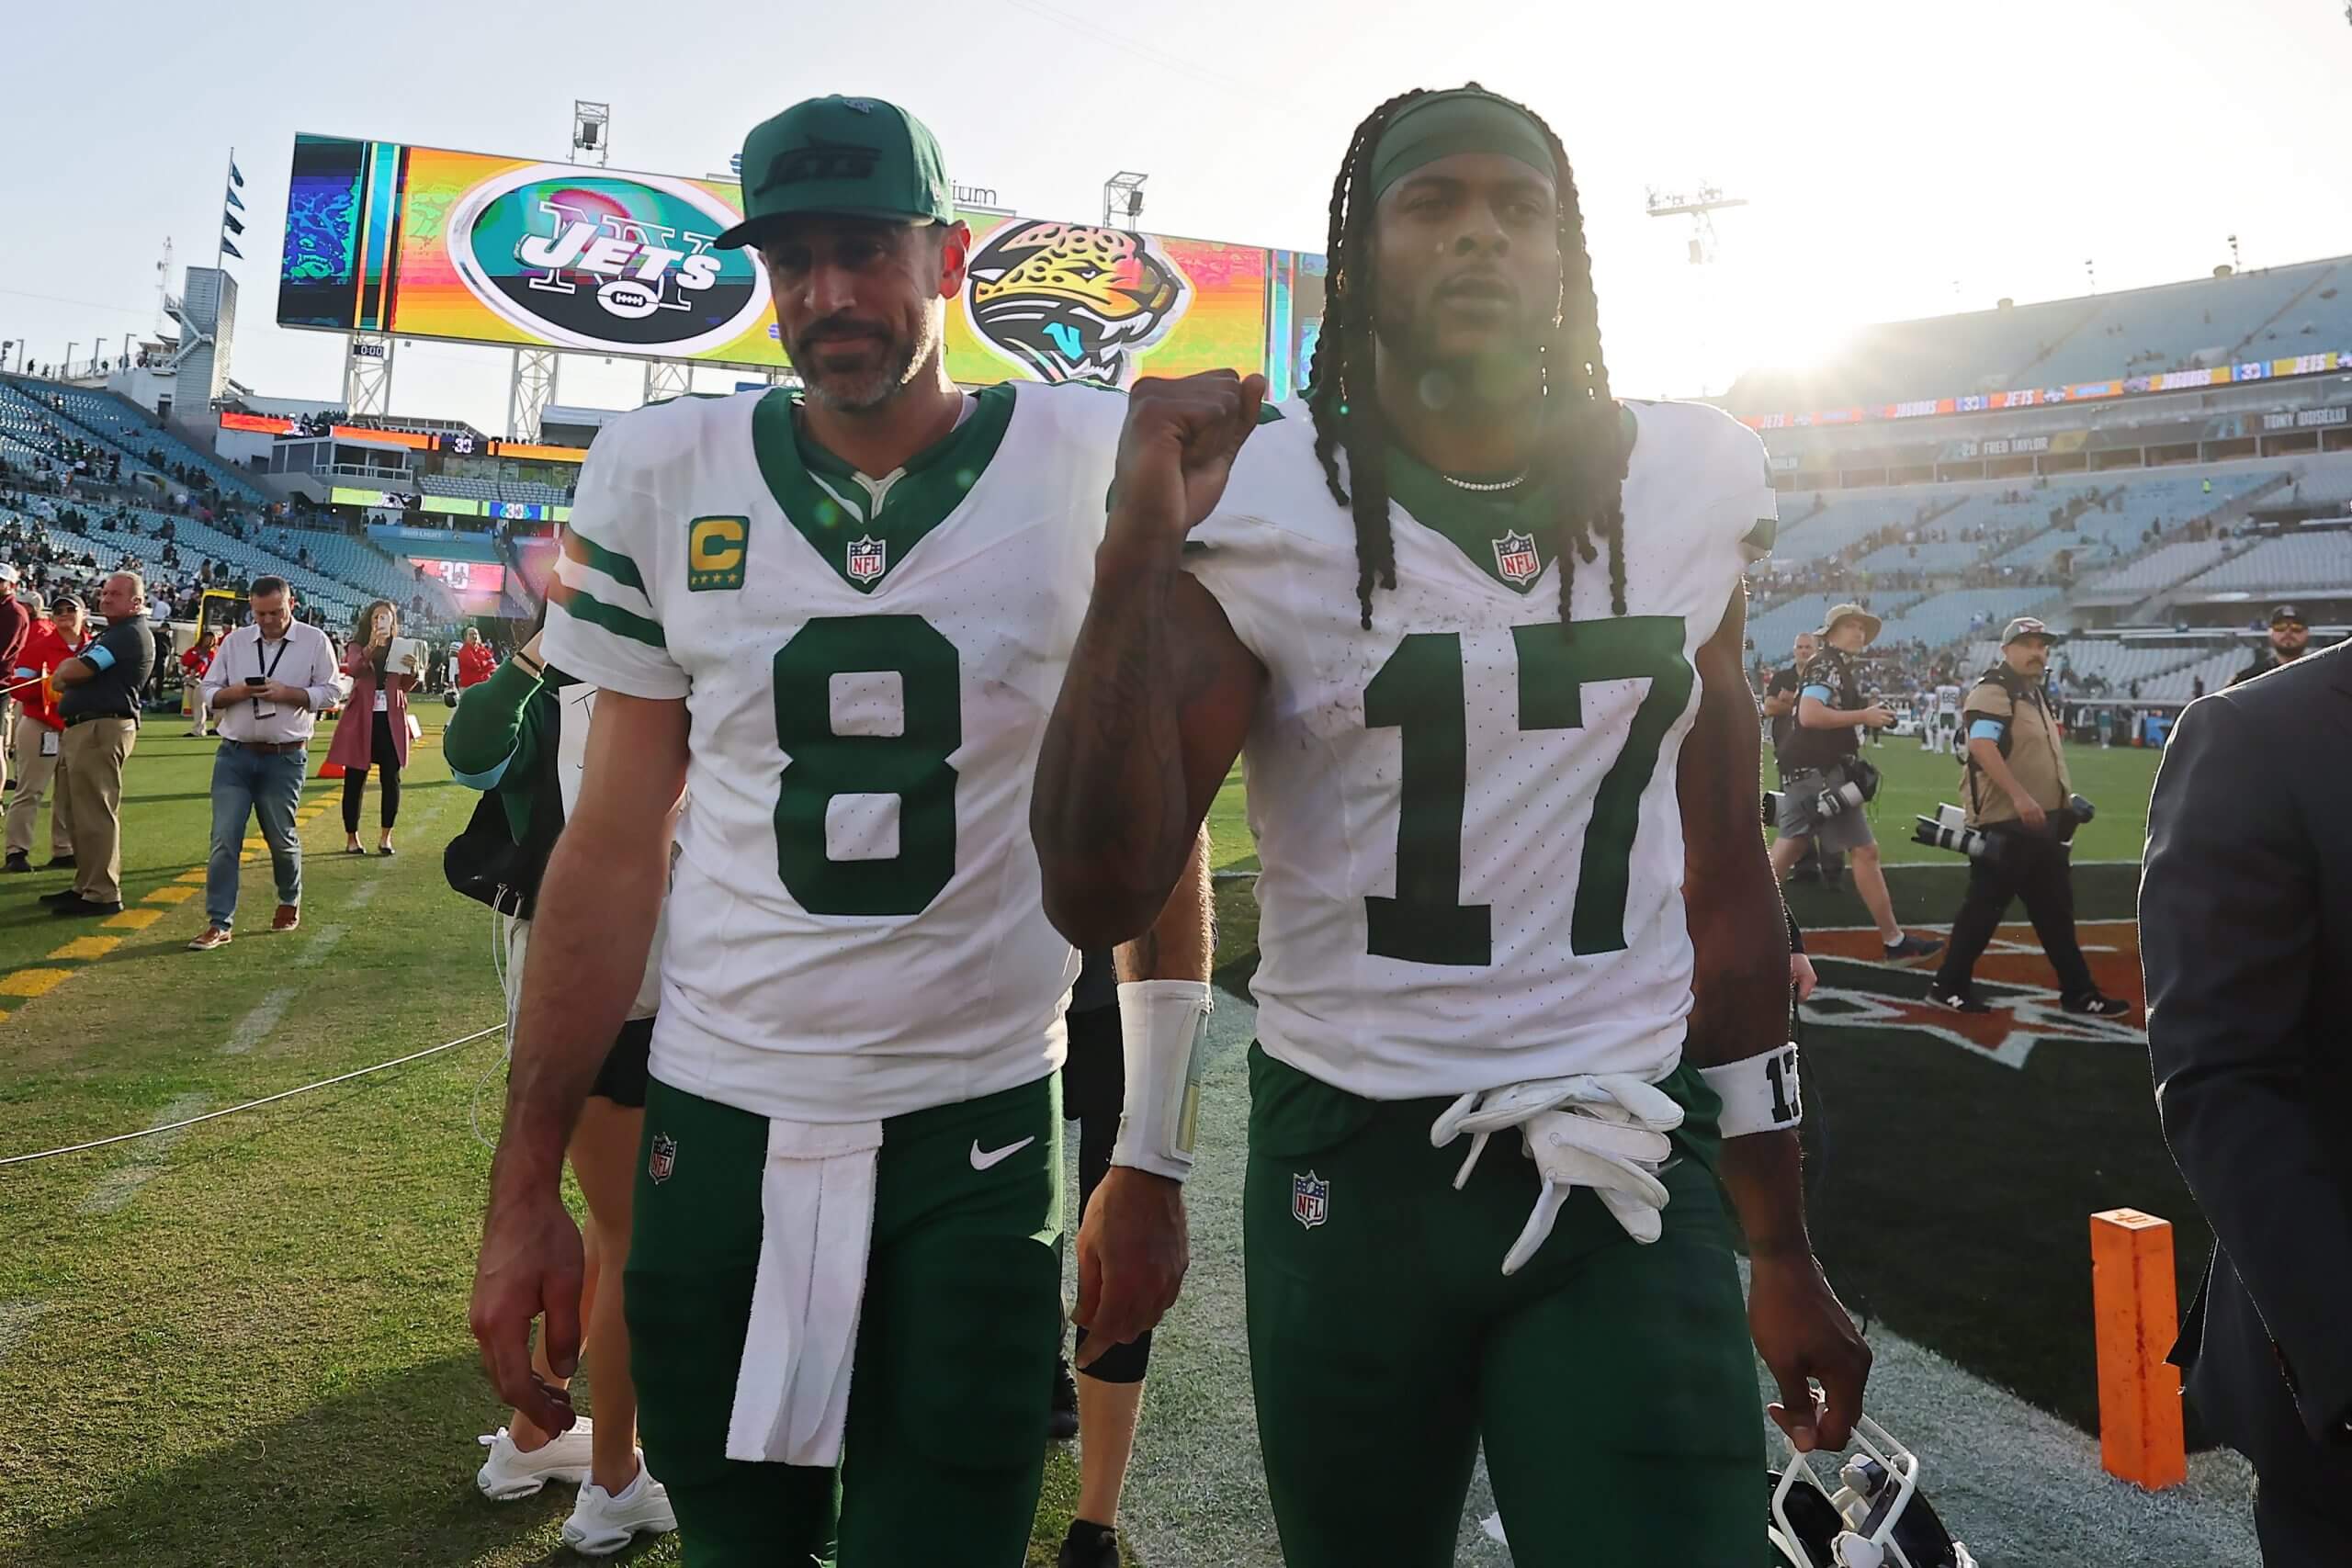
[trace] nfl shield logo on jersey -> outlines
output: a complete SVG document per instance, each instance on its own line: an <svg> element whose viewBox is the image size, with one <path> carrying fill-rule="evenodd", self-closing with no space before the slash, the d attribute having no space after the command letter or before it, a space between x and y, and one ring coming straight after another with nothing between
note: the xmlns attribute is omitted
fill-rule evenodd
<svg viewBox="0 0 2352 1568"><path fill-rule="evenodd" d="M1328 1217L1329 1184L1311 1170L1302 1175L1295 1172L1293 1179L1293 1215L1303 1227L1311 1229L1324 1224Z"/></svg>
<svg viewBox="0 0 2352 1568"><path fill-rule="evenodd" d="M846 559L846 575L854 582L865 583L877 580L886 571L886 547L885 543L869 536L848 542Z"/></svg>
<svg viewBox="0 0 2352 1568"><path fill-rule="evenodd" d="M1541 566L1535 541L1529 534L1515 531L1491 542L1494 550L1498 575L1508 582L1519 585L1532 581L1540 573Z"/></svg>
<svg viewBox="0 0 2352 1568"><path fill-rule="evenodd" d="M677 1149L677 1145L674 1139L665 1134L657 1134L651 1142L648 1168L650 1179L657 1185L665 1181L673 1172Z"/></svg>

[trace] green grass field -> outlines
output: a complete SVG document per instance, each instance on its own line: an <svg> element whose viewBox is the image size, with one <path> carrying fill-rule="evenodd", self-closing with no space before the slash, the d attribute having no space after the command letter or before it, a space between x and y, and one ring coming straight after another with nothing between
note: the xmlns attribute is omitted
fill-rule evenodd
<svg viewBox="0 0 2352 1568"><path fill-rule="evenodd" d="M495 1037L291 1100L137 1143L0 1168L0 1564L522 1564L555 1561L568 1494L492 1506L473 1491L474 1438L503 1418L479 1371L464 1320L483 1187L501 1108ZM51 919L33 897L63 885L62 872L0 879L0 1159L198 1115L458 1038L500 1021L486 912L447 891L437 861L476 798L447 779L434 709L410 775L396 860L343 858L335 784L313 781L306 795L307 893L301 931L272 936L266 856L247 864L240 937L215 954L182 951L200 925L211 744L151 723L131 762L125 812L126 915L116 924ZM2148 1106L2145 1056L2123 1032L2075 1037L2037 1021L2029 953L1990 986L2032 1048L1937 1035L1906 1008L1926 976L1830 952L1808 1039L1819 1131L1814 1200L1820 1247L1852 1304L2077 1422L2090 1397L2085 1213L2130 1202L2180 1220L2183 1273L2204 1255ZM1899 742L1873 754L1889 776L1876 816L1906 920L1941 925L1959 896L1958 861L1907 843L1910 815L1949 796L1956 769ZM2154 754L2075 751L2076 786L2103 808L2078 852L2085 860L2136 858ZM1220 879L1220 981L1238 989L1254 964L1256 916L1246 874ZM1051 1458L1032 1562L1049 1562L1075 1486L1067 1453ZM1211 817L1217 865L1229 874L1254 866L1236 780ZM2129 921L2131 873L2120 866L2084 872L2084 919ZM1798 912L1815 929L1862 923L1852 895L1804 888ZM628 1561L675 1562L666 1541Z"/></svg>
<svg viewBox="0 0 2352 1568"><path fill-rule="evenodd" d="M512 1565L570 1559L558 1538L571 1492L494 1506L474 1492L475 1438L504 1418L479 1369L465 1316L490 1155L472 1132L496 1138L503 1093L495 1036L412 1065L155 1139L0 1169L0 1564L211 1568L225 1564ZM447 890L438 856L478 797L449 782L435 743L419 747L408 773L395 859L342 857L337 783L308 785L303 927L273 936L267 855L248 862L236 942L209 955L182 951L203 924L201 885L212 744L152 721L131 761L124 811L126 913L139 929L51 919L33 897L64 885L63 871L0 880L1 1158L147 1127L288 1089L475 1032L503 1019L488 951L490 913ZM1059 1450L1051 1455L1034 1562L1050 1562L1075 1495L1075 1468ZM674 1541L662 1541L621 1561L676 1562ZM433 742L444 710L419 705ZM376 797L371 787L362 833L373 843Z"/></svg>

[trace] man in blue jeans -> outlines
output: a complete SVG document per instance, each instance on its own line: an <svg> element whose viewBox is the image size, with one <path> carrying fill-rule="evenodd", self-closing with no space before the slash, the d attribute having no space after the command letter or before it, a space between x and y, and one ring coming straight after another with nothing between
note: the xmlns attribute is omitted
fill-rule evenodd
<svg viewBox="0 0 2352 1568"><path fill-rule="evenodd" d="M211 951L230 942L239 890L240 857L247 819L257 816L271 853L277 896L273 931L291 931L299 925L302 859L294 818L307 770L307 750L319 713L334 703L341 692L334 651L323 630L296 620L292 592L283 578L266 575L253 581L248 596L254 621L223 639L203 681L203 701L221 737L210 786L213 812L206 896L207 929L187 944L192 951Z"/></svg>

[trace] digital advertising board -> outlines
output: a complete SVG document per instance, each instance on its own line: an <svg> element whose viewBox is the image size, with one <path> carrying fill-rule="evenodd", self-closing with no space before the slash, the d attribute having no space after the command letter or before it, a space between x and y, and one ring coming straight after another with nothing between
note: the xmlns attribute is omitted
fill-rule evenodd
<svg viewBox="0 0 2352 1568"><path fill-rule="evenodd" d="M463 612L471 615L497 613L504 583L504 568L498 564L475 561L413 558L413 564L427 578L441 581L450 591Z"/></svg>
<svg viewBox="0 0 2352 1568"><path fill-rule="evenodd" d="M788 365L773 321L767 282L753 253L713 248L741 210L741 186L729 181L652 175L405 144L304 134L295 140L278 299L280 326L775 368ZM1211 368L1272 368L1280 385L1293 385L1320 311L1320 256L1026 217L973 213L968 284L947 319L948 374L966 386L1021 378L1129 384L1138 374L1181 375Z"/></svg>

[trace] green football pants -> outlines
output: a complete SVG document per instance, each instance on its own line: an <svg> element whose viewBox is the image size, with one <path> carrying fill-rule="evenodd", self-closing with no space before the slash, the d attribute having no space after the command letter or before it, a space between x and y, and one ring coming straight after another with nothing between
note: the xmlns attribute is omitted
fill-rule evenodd
<svg viewBox="0 0 2352 1568"><path fill-rule="evenodd" d="M670 1491L684 1560L693 1568L932 1568L942 1563L1014 1568L1023 1562L1039 1495L1052 1374L1060 1330L1061 1121L1057 1077L1050 1076L1011 1091L887 1120L878 1161L872 1236L840 1470L730 1461L724 1455L763 1235L761 1184L769 1133L766 1118L650 1082L625 1294L647 1465ZM650 1153L662 1139L667 1172L656 1181ZM980 1168L981 1156L1025 1145Z"/></svg>
<svg viewBox="0 0 2352 1568"><path fill-rule="evenodd" d="M1686 1108L1658 1243L1634 1244L1589 1190L1572 1195L1541 1250L1513 1277L1499 1267L1530 1215L1540 1184L1514 1134L1493 1137L1464 1190L1451 1186L1468 1140L1433 1149L1428 1131L1448 1100L1372 1102L1325 1085L1252 1047L1250 1132L1244 1201L1250 1349L1263 1460L1286 1568L1449 1568L1480 1442L1514 1561L1521 1568L1623 1568L1632 1563L1737 1565L1763 1560L1762 1419L1727 1211L1713 1175L1719 1100L1688 1066L1658 1086Z"/></svg>

